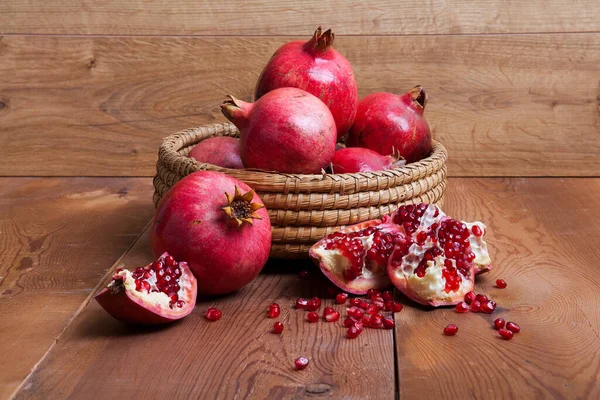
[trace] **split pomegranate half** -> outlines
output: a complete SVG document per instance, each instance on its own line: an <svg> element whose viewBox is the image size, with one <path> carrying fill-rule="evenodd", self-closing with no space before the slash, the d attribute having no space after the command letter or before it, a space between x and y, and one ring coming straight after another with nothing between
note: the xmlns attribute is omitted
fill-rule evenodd
<svg viewBox="0 0 600 400"><path fill-rule="evenodd" d="M140 267L133 271L119 268L115 273L111 282L95 296L96 301L112 316L118 320L128 323L141 324L161 324L171 322L182 318L191 313L195 305L197 292L197 281L191 272L186 262L177 262L168 253L164 253L154 262L144 267Z"/></svg>

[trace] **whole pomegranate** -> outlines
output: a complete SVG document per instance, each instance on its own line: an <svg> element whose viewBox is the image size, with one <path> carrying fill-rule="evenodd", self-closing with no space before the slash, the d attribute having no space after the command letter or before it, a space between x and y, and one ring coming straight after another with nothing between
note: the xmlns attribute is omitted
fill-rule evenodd
<svg viewBox="0 0 600 400"><path fill-rule="evenodd" d="M141 324L159 324L171 322L182 318L191 313L195 306L197 293L197 282L186 262L177 262L169 253L164 253L154 262L144 267L137 268L133 272L122 268L117 269L109 285L95 296L96 301L113 317L123 322Z"/></svg>
<svg viewBox="0 0 600 400"><path fill-rule="evenodd" d="M347 144L351 147L365 147L384 155L389 155L396 151L409 163L417 161L426 157L431 153L432 145L430 129L423 115L428 98L425 88L417 86L404 95L398 95L382 92L370 94L361 100L358 105L358 109L354 124L350 131Z"/></svg>
<svg viewBox="0 0 600 400"><path fill-rule="evenodd" d="M258 81L256 88L255 98L259 99L268 92L281 87L294 87L302 89L320 98L330 109L336 124L338 138L347 133L353 122L356 114L358 98L357 87L351 65L346 58L333 48L334 36L330 29L323 33L320 26L309 41L294 41L286 43L277 50L266 65Z"/></svg>
<svg viewBox="0 0 600 400"><path fill-rule="evenodd" d="M200 171L187 176L174 185L160 201L153 222L151 232L151 247L154 254L160 254L166 251L178 259L186 260L191 270L198 280L198 293L213 295L229 293L239 289L253 280L265 264L269 256L271 241L271 226L268 215L263 203L250 187L240 181L222 173L210 171Z"/></svg>
<svg viewBox="0 0 600 400"><path fill-rule="evenodd" d="M384 156L372 150L358 147L343 148L336 151L332 163L332 172L337 174L362 172L379 171L395 168L405 164L405 160L392 155L388 156Z"/></svg>
<svg viewBox="0 0 600 400"><path fill-rule="evenodd" d="M239 148L239 139L231 137L220 136L206 139L195 145L189 154L189 157L193 158L200 162L216 165L225 168L240 169L244 168L241 158Z"/></svg>
<svg viewBox="0 0 600 400"><path fill-rule="evenodd" d="M289 173L318 173L329 165L334 156L336 143L336 128L331 112L321 100L307 92L300 89L290 87L277 89L269 92L254 103L248 103L232 97L221 106L223 113L240 131L240 148L242 160L245 167Z"/></svg>
<svg viewBox="0 0 600 400"><path fill-rule="evenodd" d="M435 306L456 304L462 301L467 293L473 290L475 269L489 270L491 261L483 237L474 234L472 230L484 232L486 226L479 222L468 224L448 217L436 206L423 204L402 206L392 214L391 221L402 228L407 237L408 247L405 242L400 246L396 245L388 263L388 274L397 289L413 300L421 304Z"/></svg>

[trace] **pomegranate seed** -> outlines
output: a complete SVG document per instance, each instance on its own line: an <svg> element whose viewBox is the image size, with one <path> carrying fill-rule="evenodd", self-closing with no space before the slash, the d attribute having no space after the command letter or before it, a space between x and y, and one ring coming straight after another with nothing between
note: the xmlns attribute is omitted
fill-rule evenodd
<svg viewBox="0 0 600 400"><path fill-rule="evenodd" d="M461 302L457 304L455 308L456 312L461 313L465 313L469 311L469 307L470 308L468 304L464 302Z"/></svg>
<svg viewBox="0 0 600 400"><path fill-rule="evenodd" d="M403 305L395 301L392 301L390 307L390 311L392 311L394 313L400 312L403 308Z"/></svg>
<svg viewBox="0 0 600 400"><path fill-rule="evenodd" d="M499 329L498 331L500 335L503 339L508 340L512 339L513 335L513 332L507 329Z"/></svg>
<svg viewBox="0 0 600 400"><path fill-rule="evenodd" d="M476 237L481 237L483 233L481 229L478 225L474 225L472 228L472 231L473 235L478 236Z"/></svg>
<svg viewBox="0 0 600 400"><path fill-rule="evenodd" d="M389 291L384 291L382 294L382 299L383 297L384 301L391 301L393 300L393 296L391 292Z"/></svg>
<svg viewBox="0 0 600 400"><path fill-rule="evenodd" d="M365 301L361 301L358 306L360 308L364 310L366 310L368 308L369 304Z"/></svg>
<svg viewBox="0 0 600 400"><path fill-rule="evenodd" d="M356 326L350 326L347 331L347 335L349 339L353 339L357 337L361 334L362 330L361 332Z"/></svg>
<svg viewBox="0 0 600 400"><path fill-rule="evenodd" d="M283 323L279 322L275 322L274 326L273 327L273 332L277 334L281 334L283 332L284 328L284 327Z"/></svg>
<svg viewBox="0 0 600 400"><path fill-rule="evenodd" d="M307 314L307 318L308 322L313 323L314 323L318 322L319 318L318 314L315 312L311 312Z"/></svg>
<svg viewBox="0 0 600 400"><path fill-rule="evenodd" d="M481 306L479 301L476 300L471 303L471 311L474 312L479 312L480 310L480 306Z"/></svg>
<svg viewBox="0 0 600 400"><path fill-rule="evenodd" d="M309 301L305 299L300 298L296 300L295 308L298 309L305 309L307 306Z"/></svg>
<svg viewBox="0 0 600 400"><path fill-rule="evenodd" d="M373 297L380 294L381 292L379 290L373 289L369 289L367 292L367 298L372 299L372 297Z"/></svg>
<svg viewBox="0 0 600 400"><path fill-rule="evenodd" d="M272 303L268 308L268 309L267 313L269 318L277 318L280 314L280 308L278 304L276 303Z"/></svg>
<svg viewBox="0 0 600 400"><path fill-rule="evenodd" d="M475 299L476 298L476 294L472 291L471 291L466 294L465 295L464 299L465 303L469 304L470 305Z"/></svg>
<svg viewBox="0 0 600 400"><path fill-rule="evenodd" d="M348 294L346 293L338 293L336 297L336 303L339 304L345 304L348 298Z"/></svg>
<svg viewBox="0 0 600 400"><path fill-rule="evenodd" d="M306 368L309 362L309 360L305 357L299 357L294 361L295 369L298 370L302 370Z"/></svg>
<svg viewBox="0 0 600 400"><path fill-rule="evenodd" d="M373 305L379 308L380 310L383 309L385 304L382 298L380 297L375 297L376 300L372 301L372 305Z"/></svg>
<svg viewBox="0 0 600 400"><path fill-rule="evenodd" d="M502 318L496 318L493 323L496 330L497 330L501 329L505 327L505 320Z"/></svg>
<svg viewBox="0 0 600 400"><path fill-rule="evenodd" d="M483 303L487 301L488 301L488 297L486 295L482 294L477 294L475 300L480 301L478 302Z"/></svg>
<svg viewBox="0 0 600 400"><path fill-rule="evenodd" d="M505 328L513 333L518 333L520 332L520 328L518 324L508 321Z"/></svg>
<svg viewBox="0 0 600 400"><path fill-rule="evenodd" d="M353 326L356 321L352 318L351 317L347 317L344 321L344 326L348 328L351 326Z"/></svg>
<svg viewBox="0 0 600 400"><path fill-rule="evenodd" d="M370 327L370 320L371 316L369 315L364 315L360 321L364 327Z"/></svg>
<svg viewBox="0 0 600 400"><path fill-rule="evenodd" d="M499 279L497 280L496 281L496 287L503 289L507 287L507 283L503 279Z"/></svg>
<svg viewBox="0 0 600 400"><path fill-rule="evenodd" d="M386 329L392 329L395 327L395 323L393 319L389 318L384 318L383 321L383 327Z"/></svg>
<svg viewBox="0 0 600 400"><path fill-rule="evenodd" d="M361 301L361 299L357 298L351 298L350 301L350 305L353 306L358 307L360 305Z"/></svg>
<svg viewBox="0 0 600 400"><path fill-rule="evenodd" d="M453 336L457 333L458 329L457 325L453 324L450 324L446 326L443 331L444 335L449 336Z"/></svg>
<svg viewBox="0 0 600 400"><path fill-rule="evenodd" d="M176 261L174 259L171 255L167 255L164 260L165 265L168 267L173 267L177 265Z"/></svg>
<svg viewBox="0 0 600 400"><path fill-rule="evenodd" d="M218 320L221 318L222 314L223 313L219 310L213 307L210 307L206 312L205 316L208 320L213 322Z"/></svg>
<svg viewBox="0 0 600 400"><path fill-rule="evenodd" d="M339 320L340 316L339 312L334 309L330 307L326 307L324 310L323 314L323 318L328 322L335 322Z"/></svg>
<svg viewBox="0 0 600 400"><path fill-rule="evenodd" d="M321 305L321 301L319 298L315 297L308 302L306 309L309 311L315 311L319 309Z"/></svg>
<svg viewBox="0 0 600 400"><path fill-rule="evenodd" d="M301 270L298 274L298 278L301 279L306 279L308 278L310 274L308 270Z"/></svg>
<svg viewBox="0 0 600 400"><path fill-rule="evenodd" d="M347 310L347 314L351 317L352 317L358 320L362 318L364 314L364 311L361 309L354 307L352 307Z"/></svg>
<svg viewBox="0 0 600 400"><path fill-rule="evenodd" d="M366 314L373 315L379 313L380 309L380 308L374 305L369 305L366 311Z"/></svg>
<svg viewBox="0 0 600 400"><path fill-rule="evenodd" d="M491 301L489 300L480 304L480 311L481 311L487 314L492 314L495 309L495 304Z"/></svg>
<svg viewBox="0 0 600 400"><path fill-rule="evenodd" d="M369 326L373 328L381 328L383 325L383 318L380 314L376 314L371 316L369 322Z"/></svg>

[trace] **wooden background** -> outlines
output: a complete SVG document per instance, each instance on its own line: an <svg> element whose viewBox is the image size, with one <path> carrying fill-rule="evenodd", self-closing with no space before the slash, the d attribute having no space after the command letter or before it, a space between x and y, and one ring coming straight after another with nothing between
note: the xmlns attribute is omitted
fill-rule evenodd
<svg viewBox="0 0 600 400"><path fill-rule="evenodd" d="M533 0L529 2L437 0L418 2L383 0L365 2L308 0L299 2L255 1L110 0L106 1L52 0L0 0L0 145L4 152L0 162L0 176L153 176L157 145L165 135L192 126L224 120L218 106L229 92L249 101L256 80L267 59L284 41L309 37L318 24L333 28L337 35L336 46L354 66L361 96L376 91L404 92L418 83L429 89L431 99L426 114L435 136L447 146L451 156L449 168L451 176L596 176L600 170L600 5L597 0Z"/></svg>

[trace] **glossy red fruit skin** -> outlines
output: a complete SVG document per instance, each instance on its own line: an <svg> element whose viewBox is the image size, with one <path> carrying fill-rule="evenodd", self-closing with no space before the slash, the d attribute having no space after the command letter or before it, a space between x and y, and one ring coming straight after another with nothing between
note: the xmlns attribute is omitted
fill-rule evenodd
<svg viewBox="0 0 600 400"><path fill-rule="evenodd" d="M417 161L430 155L432 147L430 128L422 115L427 101L427 94L420 85L403 95L380 92L371 94L360 100L355 121L350 131L347 143L349 147L365 147L384 155L389 155L396 151L409 163Z"/></svg>
<svg viewBox="0 0 600 400"><path fill-rule="evenodd" d="M392 169L404 165L405 161L391 155L385 156L367 148L351 147L337 150L332 161L332 172L336 174L364 172L380 171Z"/></svg>
<svg viewBox="0 0 600 400"><path fill-rule="evenodd" d="M255 212L262 218L253 220L253 226L246 223L239 227L231 225L231 220L221 208L227 204L225 193L234 194L236 185L245 194L252 189L241 181L219 172L201 171L190 174L175 184L165 195L159 203L151 228L151 246L153 254L157 256L167 251L178 260L187 260L190 268L198 280L198 293L209 295L226 294L237 290L249 283L256 277L268 260L271 244L271 226L268 213L264 207ZM264 204L255 193L252 202Z"/></svg>
<svg viewBox="0 0 600 400"><path fill-rule="evenodd" d="M286 43L275 52L265 67L258 80L254 97L258 99L274 89L284 87L293 87L302 89L320 98L330 109L337 127L337 138L341 137L350 129L356 114L358 99L357 87L351 65L346 58L333 48L334 35L330 30L322 33L320 26L309 41L294 41Z"/></svg>
<svg viewBox="0 0 600 400"><path fill-rule="evenodd" d="M506 323L506 329L512 332L513 333L520 333L520 329L519 325L513 322L510 321Z"/></svg>
<svg viewBox="0 0 600 400"><path fill-rule="evenodd" d="M458 331L458 327L454 324L448 324L444 329L443 333L447 336L454 336Z"/></svg>
<svg viewBox="0 0 600 400"><path fill-rule="evenodd" d="M321 100L309 93L297 88L286 87L270 91L254 103L247 103L232 96L221 107L223 113L240 131L240 154L245 167L284 173L317 174L330 165L335 153L336 139L336 126L330 111Z"/></svg>
<svg viewBox="0 0 600 400"><path fill-rule="evenodd" d="M207 163L219 166L224 168L239 169L244 168L241 158L239 146L239 139L231 137L221 136L207 138L193 147L188 156L202 163Z"/></svg>
<svg viewBox="0 0 600 400"><path fill-rule="evenodd" d="M193 310L196 302L197 290L197 282L189 268L185 262L180 262L178 266L182 269L182 276L187 277L185 305L182 309L176 310L161 308L151 304L122 285L117 285L113 288L108 287L103 289L95 296L95 300L114 318L125 323L147 325L154 325L168 323L178 320L190 314ZM115 274L123 273L121 267ZM166 257L165 253L158 258Z"/></svg>

